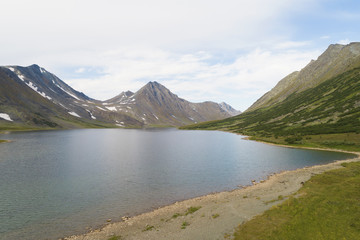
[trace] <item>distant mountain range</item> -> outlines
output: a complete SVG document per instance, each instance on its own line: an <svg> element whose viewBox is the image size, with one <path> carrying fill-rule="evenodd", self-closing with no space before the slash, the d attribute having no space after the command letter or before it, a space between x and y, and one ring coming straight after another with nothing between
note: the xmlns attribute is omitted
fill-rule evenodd
<svg viewBox="0 0 360 240"><path fill-rule="evenodd" d="M219 104L214 102L192 103L180 98L162 85L156 82L150 82L135 93L129 91L121 93L117 96L106 101L95 100L73 89L53 74L35 64L28 67L12 66L0 66L0 129L23 129L56 128L99 127L128 127L132 128L143 127L153 127L178 126L206 121L226 118L240 113L224 102Z"/></svg>
<svg viewBox="0 0 360 240"><path fill-rule="evenodd" d="M360 43L352 43L347 45L334 44L329 47L317 60L313 60L304 68L300 71L292 73L283 79L270 91L264 95L242 114L226 119L187 126L186 129L219 129L262 138L275 142L281 142L279 138L290 142L310 142L310 139L315 139L314 135L333 134L332 139L336 139L336 141L331 140L323 141L318 136L318 141L329 146L333 144L341 146L346 150L360 142L360 87Z"/></svg>

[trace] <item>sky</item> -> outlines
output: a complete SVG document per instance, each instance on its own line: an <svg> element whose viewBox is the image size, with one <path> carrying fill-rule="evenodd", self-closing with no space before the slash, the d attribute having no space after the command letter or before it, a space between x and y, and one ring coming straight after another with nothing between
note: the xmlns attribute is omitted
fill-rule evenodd
<svg viewBox="0 0 360 240"><path fill-rule="evenodd" d="M12 0L2 2L0 20L2 24L0 39L0 65L15 65L26 66L37 64L53 73L76 90L83 92L90 97L101 100L109 99L126 90L136 91L150 81L158 81L180 97L193 102L211 101L228 103L238 110L244 111L285 76L306 66L312 59L316 59L331 44L339 43L344 44L360 41L360 1L353 0L184 0Z"/></svg>

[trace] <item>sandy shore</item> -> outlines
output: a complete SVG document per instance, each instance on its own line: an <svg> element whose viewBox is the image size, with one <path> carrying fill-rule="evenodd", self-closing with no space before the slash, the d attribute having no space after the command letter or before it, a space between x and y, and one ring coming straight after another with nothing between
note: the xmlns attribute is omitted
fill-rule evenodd
<svg viewBox="0 0 360 240"><path fill-rule="evenodd" d="M121 236L121 239L142 239L155 240L164 239L168 240L173 239L223 239L232 234L235 228L240 224L262 213L273 206L282 202L284 200L278 200L279 194L285 197L297 192L298 189L302 186L302 182L309 180L311 176L322 173L329 170L340 168L342 162L360 161L360 154L359 157L354 159L339 161L328 164L309 167L292 171L285 171L271 176L264 182L229 192L223 192L187 200L127 219L121 222L112 223L99 230L95 230L84 235L67 237L68 240L98 240L107 239L114 235ZM184 215L189 207L202 207L192 214ZM183 222L186 222L186 227L182 229ZM174 217L175 214L180 214L180 216Z"/></svg>

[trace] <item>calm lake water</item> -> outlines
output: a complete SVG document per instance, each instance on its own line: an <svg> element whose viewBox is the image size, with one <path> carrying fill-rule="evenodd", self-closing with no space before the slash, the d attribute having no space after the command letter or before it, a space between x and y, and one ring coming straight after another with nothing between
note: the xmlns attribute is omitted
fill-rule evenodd
<svg viewBox="0 0 360 240"><path fill-rule="evenodd" d="M251 141L243 140L241 136L228 133L212 131L181 131L173 129L154 130L91 129L81 130L33 132L0 135L0 139L7 139L15 141L11 143L0 144L0 239L54 239L87 231L88 227L94 228L106 223L106 219L120 220L121 216L136 214L181 200L219 191L235 189L239 185L250 185L252 179L261 180L271 173L308 166L327 163L340 159L350 158L354 155L322 151L304 150L277 147Z"/></svg>

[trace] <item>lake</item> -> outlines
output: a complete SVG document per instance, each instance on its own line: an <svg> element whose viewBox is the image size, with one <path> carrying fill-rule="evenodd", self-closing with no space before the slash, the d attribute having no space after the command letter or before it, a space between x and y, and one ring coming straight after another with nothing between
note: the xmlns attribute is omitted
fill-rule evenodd
<svg viewBox="0 0 360 240"><path fill-rule="evenodd" d="M246 140L235 134L213 131L182 131L174 129L140 130L110 129L83 129L77 130L28 132L0 135L0 139L14 140L0 145L0 239L53 239L86 232L90 228L95 228L105 224L107 219L120 220L121 216L137 214L178 201L214 192L234 189L241 185L250 185L252 179L259 180L264 179L271 173L331 162L337 160L355 157L349 154L311 150L284 148Z"/></svg>

